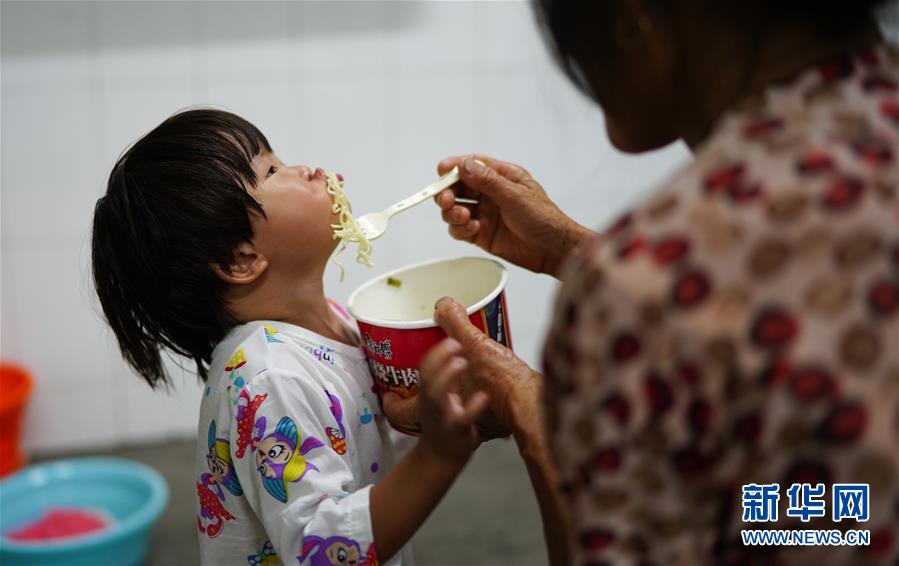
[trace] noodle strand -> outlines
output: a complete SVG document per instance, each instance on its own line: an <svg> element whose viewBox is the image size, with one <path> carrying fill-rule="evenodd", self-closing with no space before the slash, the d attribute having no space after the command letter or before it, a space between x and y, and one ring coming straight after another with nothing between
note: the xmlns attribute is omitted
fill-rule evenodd
<svg viewBox="0 0 899 566"><path fill-rule="evenodd" d="M365 236L350 211L349 202L343 190L343 184L334 173L326 172L327 182L327 191L333 202L331 209L333 213L338 215L338 223L331 225L334 239L340 239L341 243L336 253L331 258L340 270L340 282L344 279L345 271L344 266L336 259L353 243L357 244L356 262L371 268L375 265L371 261L372 246L370 242Z"/></svg>

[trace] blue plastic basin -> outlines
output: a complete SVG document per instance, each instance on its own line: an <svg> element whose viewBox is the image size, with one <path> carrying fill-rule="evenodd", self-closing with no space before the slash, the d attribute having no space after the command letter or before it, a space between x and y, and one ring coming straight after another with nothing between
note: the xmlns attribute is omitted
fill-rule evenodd
<svg viewBox="0 0 899 566"><path fill-rule="evenodd" d="M0 565L58 564L95 566L139 564L146 556L151 528L168 503L168 488L160 474L148 466L129 460L110 458L78 458L38 464L24 469L0 483ZM80 508L100 510L114 519L113 524L97 532L58 541L26 542L7 540L6 533L38 519L51 508Z"/></svg>

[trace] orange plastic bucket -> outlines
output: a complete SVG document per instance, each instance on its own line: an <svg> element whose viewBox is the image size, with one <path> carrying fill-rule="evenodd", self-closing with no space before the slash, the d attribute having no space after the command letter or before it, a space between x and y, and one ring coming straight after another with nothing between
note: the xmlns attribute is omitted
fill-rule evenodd
<svg viewBox="0 0 899 566"><path fill-rule="evenodd" d="M21 430L24 412L33 384L33 380L28 372L15 366L0 364L0 477L6 475L22 466L25 460L20 448Z"/></svg>

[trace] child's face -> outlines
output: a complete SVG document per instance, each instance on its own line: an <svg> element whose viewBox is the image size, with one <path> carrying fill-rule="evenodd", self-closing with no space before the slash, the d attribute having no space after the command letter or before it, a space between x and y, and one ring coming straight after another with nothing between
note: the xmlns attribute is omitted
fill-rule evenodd
<svg viewBox="0 0 899 566"><path fill-rule="evenodd" d="M253 245L269 259L270 268L307 270L321 262L323 266L339 242L333 238L331 224L337 223L337 216L331 211L332 201L326 189L327 183L324 171L303 165L295 166L285 166L274 153L265 153L256 156L252 164L260 181L250 192L263 208L266 218L254 217L253 224L255 233Z"/></svg>

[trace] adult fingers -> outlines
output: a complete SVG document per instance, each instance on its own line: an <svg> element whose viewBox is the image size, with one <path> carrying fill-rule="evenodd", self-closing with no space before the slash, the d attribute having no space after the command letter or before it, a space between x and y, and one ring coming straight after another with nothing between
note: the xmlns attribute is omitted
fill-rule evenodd
<svg viewBox="0 0 899 566"><path fill-rule="evenodd" d="M519 179L513 180L508 178L491 166L482 164L472 158L466 158L462 163L460 169L460 178L463 184L470 189L493 198L497 203L520 198L524 186Z"/></svg>
<svg viewBox="0 0 899 566"><path fill-rule="evenodd" d="M522 183L532 178L530 174L525 168L513 163L504 161L488 156L480 154L469 154L467 155L455 156L444 159L438 165L437 170L440 175L444 174L456 166L462 167L463 163L466 159L474 159L480 161L498 172L499 174L513 182Z"/></svg>
<svg viewBox="0 0 899 566"><path fill-rule="evenodd" d="M451 237L457 240L465 241L470 243L473 242L479 231L480 227L480 222L477 220L469 220L465 225L451 225L448 227L448 231Z"/></svg>
<svg viewBox="0 0 899 566"><path fill-rule="evenodd" d="M447 210L444 210L441 214L443 220L447 223L453 225L465 225L471 219L472 215L470 210L463 206L455 206Z"/></svg>
<svg viewBox="0 0 899 566"><path fill-rule="evenodd" d="M471 200L477 200L478 195L469 190L467 196L465 186L458 184L453 188L444 190L436 195L434 199L438 206L443 210L448 210L458 205L463 205L457 201L458 198L468 198ZM468 206L475 204L471 202L465 202L464 204Z"/></svg>
<svg viewBox="0 0 899 566"><path fill-rule="evenodd" d="M454 156L444 159L438 163L437 167L437 171L438 175L442 175L450 171L454 166L460 166L462 161L466 156Z"/></svg>
<svg viewBox="0 0 899 566"><path fill-rule="evenodd" d="M459 198L473 200L479 200L481 195L479 191L473 189L461 183L456 183L449 188L445 189L433 197L435 201L441 209L447 209L457 204L456 199Z"/></svg>
<svg viewBox="0 0 899 566"><path fill-rule="evenodd" d="M454 205L456 197L475 199L479 198L479 192L461 182L457 182L447 189L437 195L437 201L441 208L448 208ZM445 159L439 163L437 169L440 176L446 174L454 167L462 168L462 162L466 156L457 156ZM480 160L483 156L471 156Z"/></svg>
<svg viewBox="0 0 899 566"><path fill-rule="evenodd" d="M451 209L455 204L455 194L452 189L447 189L442 191L435 196L435 201L440 208L440 209L445 211Z"/></svg>
<svg viewBox="0 0 899 566"><path fill-rule="evenodd" d="M516 164L504 161L480 154L470 154L461 156L455 156L445 159L438 164L438 173L443 175L454 167L459 167L461 183L456 183L452 189L456 197L479 199L482 192L499 198L510 197L514 194L514 189L520 190L525 187L531 189L540 188L526 169ZM503 178L508 183L499 183ZM513 190L511 195L508 190Z"/></svg>
<svg viewBox="0 0 899 566"><path fill-rule="evenodd" d="M489 404L489 397L487 393L483 391L478 391L469 397L462 410L460 417L460 424L469 425L475 422L486 410Z"/></svg>

